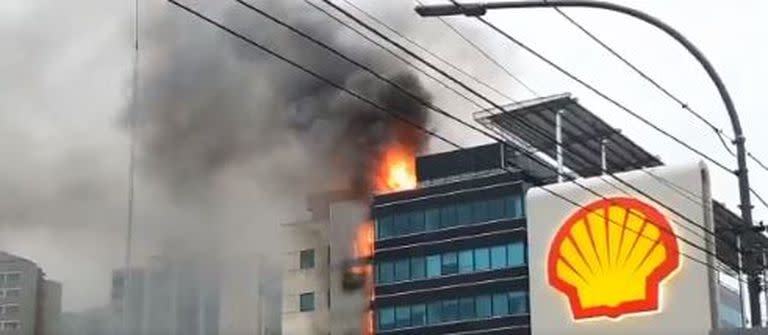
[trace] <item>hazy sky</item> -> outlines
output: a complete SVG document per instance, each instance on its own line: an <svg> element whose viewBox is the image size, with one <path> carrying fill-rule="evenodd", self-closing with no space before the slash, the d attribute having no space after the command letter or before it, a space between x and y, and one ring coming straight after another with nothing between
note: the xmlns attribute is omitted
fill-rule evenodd
<svg viewBox="0 0 768 335"><path fill-rule="evenodd" d="M0 38L5 42L0 60L0 149L3 159L0 169L0 248L36 260L53 279L64 281L64 309L75 310L104 304L108 301L109 269L120 265L126 189L127 140L119 121L129 90L131 58L131 1L73 0L64 2L47 0L0 0ZM768 47L764 41L768 40L768 1L681 1L649 0L645 1L616 1L650 12L680 30L706 54L723 77L740 112L750 151L768 162L768 133L762 133L766 120L759 79L768 77ZM499 11L489 16L492 21L641 114L731 166L736 165L709 130L647 84L550 9ZM591 9L570 9L566 11L720 127L731 133L728 118L712 84L697 63L675 42L651 26L622 15ZM696 156L620 111L470 19L458 16L450 20L458 23L533 88L545 95L571 91L581 103L669 164L694 160ZM433 19L418 18L411 10L411 0L385 2L398 17L386 19L399 26L408 26L412 36L460 66L470 70L519 100L531 97ZM711 166L716 182L714 195L736 209L736 179ZM435 126L440 133L468 145L488 141L475 133L440 119ZM427 81L437 95L437 103L468 119L475 108L459 100ZM768 173L751 164L752 187L768 196ZM354 0L357 4L376 13L384 12L382 1ZM141 0L147 10L171 10L163 0ZM757 219L768 217L768 210L755 201ZM160 221L146 213L137 216L146 225ZM76 230L60 224L64 222L78 222ZM138 203L151 203L152 199L138 197ZM446 146L435 144L433 150L444 150Z"/></svg>

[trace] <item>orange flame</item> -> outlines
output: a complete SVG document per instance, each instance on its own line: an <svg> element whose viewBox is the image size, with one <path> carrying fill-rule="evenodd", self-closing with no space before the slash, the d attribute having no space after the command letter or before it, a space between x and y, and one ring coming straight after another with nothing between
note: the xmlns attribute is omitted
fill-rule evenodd
<svg viewBox="0 0 768 335"><path fill-rule="evenodd" d="M395 145L388 147L382 155L376 178L376 192L389 192L413 189L417 186L417 181L415 167L415 153L411 150L401 145Z"/></svg>
<svg viewBox="0 0 768 335"><path fill-rule="evenodd" d="M373 222L367 221L358 226L353 251L356 260L370 259L373 255L374 247L374 227ZM366 299L366 303L370 304L374 300L373 279L373 266L369 263L365 264L359 264L352 267L349 271L363 277L365 281L363 289ZM369 308L362 316L362 331L363 335L374 335L374 329L373 312Z"/></svg>

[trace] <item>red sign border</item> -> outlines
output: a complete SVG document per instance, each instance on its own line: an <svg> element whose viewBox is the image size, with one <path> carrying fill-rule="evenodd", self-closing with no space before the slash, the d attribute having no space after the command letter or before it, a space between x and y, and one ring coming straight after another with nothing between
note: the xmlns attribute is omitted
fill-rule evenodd
<svg viewBox="0 0 768 335"><path fill-rule="evenodd" d="M572 214L560 228L550 246L548 258L548 277L550 285L568 297L573 317L578 320L601 317L617 318L626 315L659 310L659 285L664 279L678 268L680 255L676 237L672 228L666 218L654 207L635 198L621 197L614 197L595 201ZM618 206L639 211L646 215L646 220L660 228L661 232L660 238L662 243L667 247L668 257L662 264L649 275L646 281L646 299L626 302L614 307L603 306L588 308L583 308L579 302L577 288L556 277L556 266L558 258L558 247L567 236L574 224L589 213L599 209L606 209L611 206ZM607 221L606 224L615 224Z"/></svg>

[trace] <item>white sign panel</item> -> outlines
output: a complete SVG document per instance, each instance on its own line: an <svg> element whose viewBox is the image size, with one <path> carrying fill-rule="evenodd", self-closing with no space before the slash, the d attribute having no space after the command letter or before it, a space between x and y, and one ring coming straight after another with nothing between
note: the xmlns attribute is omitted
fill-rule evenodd
<svg viewBox="0 0 768 335"><path fill-rule="evenodd" d="M714 304L710 301L713 275L709 266L714 260L707 251L715 249L707 243L712 241L711 217L707 204L711 203L706 168L702 165L693 164L680 167L662 167L616 175L640 191L636 191L607 175L577 181L600 195L596 195L570 182L545 187L559 195L554 195L540 188L531 189L527 194L531 301L531 325L533 335L668 334L689 334L706 335L713 328L712 319Z"/></svg>

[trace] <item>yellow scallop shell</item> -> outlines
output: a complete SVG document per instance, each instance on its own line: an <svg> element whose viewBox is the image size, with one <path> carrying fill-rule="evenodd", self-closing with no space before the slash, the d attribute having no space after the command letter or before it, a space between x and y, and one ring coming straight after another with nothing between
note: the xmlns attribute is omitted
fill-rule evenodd
<svg viewBox="0 0 768 335"><path fill-rule="evenodd" d="M561 227L551 245L548 262L549 284L568 297L573 316L577 319L593 318L602 316L615 318L623 315L656 310L659 304L659 284L679 266L679 252L676 239L671 227L664 216L652 206L633 198L610 198L594 202L569 217Z"/></svg>

